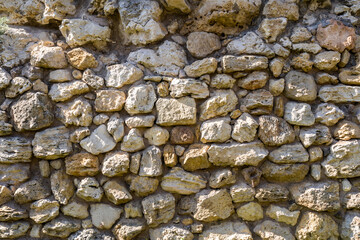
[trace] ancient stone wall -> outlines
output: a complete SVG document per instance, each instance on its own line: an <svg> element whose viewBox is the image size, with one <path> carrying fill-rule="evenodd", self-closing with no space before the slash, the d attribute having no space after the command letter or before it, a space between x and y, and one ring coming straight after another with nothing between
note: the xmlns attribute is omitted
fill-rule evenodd
<svg viewBox="0 0 360 240"><path fill-rule="evenodd" d="M277 240L358 240L360 236L360 160L360 39L360 1L352 0L0 0L0 22L7 21L0 29L0 239L15 239L128 240L132 239L169 240L250 240L254 239Z"/></svg>

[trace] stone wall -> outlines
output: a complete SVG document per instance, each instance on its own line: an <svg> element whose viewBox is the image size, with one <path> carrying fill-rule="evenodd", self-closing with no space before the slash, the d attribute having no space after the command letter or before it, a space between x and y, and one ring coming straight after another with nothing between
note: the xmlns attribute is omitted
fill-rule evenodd
<svg viewBox="0 0 360 240"><path fill-rule="evenodd" d="M8 26L0 40L0 239L56 239L63 238L75 240L95 239L208 240L294 240L359 239L360 233L360 116L360 43L360 4L357 0L94 0L0 0L0 17L6 17Z"/></svg>

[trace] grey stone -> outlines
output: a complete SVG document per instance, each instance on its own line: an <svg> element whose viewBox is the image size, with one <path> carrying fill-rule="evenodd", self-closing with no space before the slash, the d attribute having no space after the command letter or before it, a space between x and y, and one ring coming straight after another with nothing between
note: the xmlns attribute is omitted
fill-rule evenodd
<svg viewBox="0 0 360 240"><path fill-rule="evenodd" d="M16 222L9 222L11 223L4 222L0 222L0 238L7 239L17 238L25 235L30 228L30 223L23 221L20 221Z"/></svg>
<svg viewBox="0 0 360 240"><path fill-rule="evenodd" d="M315 117L311 110L311 106L309 104L303 103L292 102L288 102L285 106L285 108L284 119L289 123L293 125L306 126L310 126L314 124L315 122Z"/></svg>
<svg viewBox="0 0 360 240"><path fill-rule="evenodd" d="M125 104L125 110L131 115L142 113L147 113L151 112L154 106L154 104L157 98L155 92L154 87L150 84L146 85L138 85L133 87L129 89L127 98Z"/></svg>
<svg viewBox="0 0 360 240"><path fill-rule="evenodd" d="M154 229L150 229L150 239L152 240L171 239L175 239L192 240L194 237L194 235L189 231L185 229L172 225L170 226L166 226Z"/></svg>
<svg viewBox="0 0 360 240"><path fill-rule="evenodd" d="M260 56L248 55L238 56L240 57L229 55L227 55L222 57L221 61L221 65L225 73L229 73L241 71L248 71L263 70L268 68L268 59L265 57Z"/></svg>
<svg viewBox="0 0 360 240"><path fill-rule="evenodd" d="M259 116L259 128L258 135L260 139L265 145L272 146L280 146L289 143L293 142L295 139L295 134L293 129L284 119L269 115Z"/></svg>
<svg viewBox="0 0 360 240"><path fill-rule="evenodd" d="M138 235L145 230L145 224L142 220L134 219L121 219L113 228L112 233L119 239L133 239Z"/></svg>
<svg viewBox="0 0 360 240"><path fill-rule="evenodd" d="M42 227L42 232L47 235L54 237L63 238L67 238L71 233L75 232L80 229L81 226L79 220L77 220L61 217L63 218L58 218L54 219L50 222L45 224L43 228Z"/></svg>
<svg viewBox="0 0 360 240"><path fill-rule="evenodd" d="M51 193L49 188L44 185L45 184L37 180L32 180L27 182L26 182L19 186L16 190L14 194L14 199L17 203L22 204L24 204L30 202L48 197Z"/></svg>
<svg viewBox="0 0 360 240"><path fill-rule="evenodd" d="M104 192L97 180L93 177L86 177L81 180L78 184L76 194L79 197L89 202L100 202L104 194Z"/></svg>
<svg viewBox="0 0 360 240"><path fill-rule="evenodd" d="M249 54L262 55L268 57L274 57L275 55L274 51L256 34L253 32L248 32L242 37L238 39L236 39L230 42L227 46L227 50L229 54L240 55L245 54Z"/></svg>
<svg viewBox="0 0 360 240"><path fill-rule="evenodd" d="M91 204L90 209L91 218L93 225L99 229L110 229L114 224L120 217L120 216L123 211L121 208L111 206L111 205L108 204L99 203L95 204Z"/></svg>
<svg viewBox="0 0 360 240"><path fill-rule="evenodd" d="M80 142L81 147L92 154L97 155L101 153L109 152L110 151L115 148L116 144L116 143L113 138L108 132L105 125L103 124L102 124L93 131L89 137L85 138L82 140Z"/></svg>
<svg viewBox="0 0 360 240"><path fill-rule="evenodd" d="M151 146L147 148L143 152L140 165L139 174L141 176L149 177L153 177L162 175L163 170L162 169L162 154L161 150L157 147L153 146Z"/></svg>
<svg viewBox="0 0 360 240"><path fill-rule="evenodd" d="M290 71L285 77L285 95L289 98L293 100L302 101L312 101L316 99L317 95L317 91L316 84L313 77L311 75L297 71Z"/></svg>
<svg viewBox="0 0 360 240"><path fill-rule="evenodd" d="M148 225L151 227L155 227L159 225L160 224L169 222L174 216L175 214L175 199L172 194L168 193L162 193L164 194L158 193L160 194L151 195L147 197L142 200L143 213Z"/></svg>
<svg viewBox="0 0 360 240"><path fill-rule="evenodd" d="M75 188L73 184L72 179L64 172L66 171L58 170L53 173L50 178L52 192L56 200L61 204L66 205L75 192Z"/></svg>
<svg viewBox="0 0 360 240"><path fill-rule="evenodd" d="M268 159L273 162L276 163L280 164L287 163L300 163L309 161L309 155L307 151L302 145L301 143L294 143L296 144L292 144L284 145L274 150L269 154Z"/></svg>
<svg viewBox="0 0 360 240"><path fill-rule="evenodd" d="M4 163L8 164L10 163L27 162L31 162L32 152L31 144L30 141L25 138L21 137L3 137L1 138L0 139L0 163Z"/></svg>

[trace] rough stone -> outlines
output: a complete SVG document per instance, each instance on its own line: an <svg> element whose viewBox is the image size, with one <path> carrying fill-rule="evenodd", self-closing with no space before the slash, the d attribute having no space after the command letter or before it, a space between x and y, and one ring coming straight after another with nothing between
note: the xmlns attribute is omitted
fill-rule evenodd
<svg viewBox="0 0 360 240"><path fill-rule="evenodd" d="M13 193L8 187L1 185L0 188L0 205L2 205L6 203L12 199L13 197ZM6 212L6 211L0 211L1 212L7 213ZM2 216L0 213L0 218L1 220Z"/></svg>
<svg viewBox="0 0 360 240"><path fill-rule="evenodd" d="M110 229L113 225L120 217L120 216L123 211L121 208L115 207L112 206L108 204L99 203L97 204L92 204L90 207L90 212L91 218L93 225L99 229Z"/></svg>
<svg viewBox="0 0 360 240"><path fill-rule="evenodd" d="M200 99L207 98L209 95L209 91L208 86L204 82L189 78L187 79L182 79L176 78L171 81L170 88L169 87L171 97L176 98L178 98L190 95L193 98Z"/></svg>
<svg viewBox="0 0 360 240"><path fill-rule="evenodd" d="M333 141L332 140L331 134L329 128L323 125L314 125L313 127L309 127L301 128L300 132L299 137L302 143L306 148L312 145L316 145L329 144Z"/></svg>
<svg viewBox="0 0 360 240"><path fill-rule="evenodd" d="M111 135L107 132L106 127L104 124L102 124L92 132L90 136L81 140L80 144L82 148L94 155L99 155L97 154L108 152L112 150L116 145L115 141L114 140Z"/></svg>
<svg viewBox="0 0 360 240"><path fill-rule="evenodd" d="M20 185L16 190L14 194L14 199L17 203L22 204L23 204L48 197L51 193L49 189L41 182L37 180L31 180Z"/></svg>
<svg viewBox="0 0 360 240"><path fill-rule="evenodd" d="M183 97L178 99L162 98L158 99L156 103L156 109L158 113L157 121L156 123L162 126L186 125L191 125L196 123L196 104L194 99L189 97Z"/></svg>
<svg viewBox="0 0 360 240"><path fill-rule="evenodd" d="M295 237L293 236L289 227L284 227L279 224L279 223L269 220L267 220L255 226L254 231L254 232L264 240L295 240Z"/></svg>
<svg viewBox="0 0 360 240"><path fill-rule="evenodd" d="M77 176L95 176L99 171L99 162L98 157L88 153L78 153L71 156L66 157L65 162L66 172L68 175Z"/></svg>
<svg viewBox="0 0 360 240"><path fill-rule="evenodd" d="M264 115L266 116L260 116L259 119L259 130L258 135L260 139L265 145L272 146L280 146L289 143L293 142L295 139L295 134L293 129L286 121L281 118L278 118L274 116Z"/></svg>
<svg viewBox="0 0 360 240"><path fill-rule="evenodd" d="M140 85L130 88L128 92L128 96L126 99L125 106L125 110L131 115L137 114L140 113L148 113L152 111L156 98L157 100L154 88L151 84L147 85Z"/></svg>
<svg viewBox="0 0 360 240"><path fill-rule="evenodd" d="M235 123L232 133L231 137L235 140L241 143L246 142L250 142L254 140L257 132L257 129L259 125L256 121L251 115L247 113L243 113L237 120Z"/></svg>
<svg viewBox="0 0 360 240"><path fill-rule="evenodd" d="M25 138L21 137L4 137L0 138L0 163L10 164L11 163L27 162L31 162L32 152L32 150L30 141Z"/></svg>
<svg viewBox="0 0 360 240"><path fill-rule="evenodd" d="M267 72L261 71L255 71L251 73L244 78L238 83L239 87L249 90L253 90L261 88L263 88L266 84L269 78L269 76Z"/></svg>
<svg viewBox="0 0 360 240"><path fill-rule="evenodd" d="M133 239L138 235L145 230L145 224L143 221L136 219L121 219L114 227L112 231L115 236L119 239Z"/></svg>
<svg viewBox="0 0 360 240"><path fill-rule="evenodd" d="M269 0L265 5L263 11L263 15L264 15L269 18L284 17L288 18L287 19L295 21L299 19L299 8L296 3L296 1L288 0Z"/></svg>
<svg viewBox="0 0 360 240"><path fill-rule="evenodd" d="M232 199L230 195L225 188L220 190L203 190L195 195L195 199L196 203L194 211L194 218L199 221L207 222L211 222L219 220L223 220L229 217L234 211L234 207L232 203Z"/></svg>
<svg viewBox="0 0 360 240"><path fill-rule="evenodd" d="M223 222L219 224L210 226L210 227L203 232L199 237L200 240L204 240L219 239L219 240L232 239L253 240L251 232L245 223L240 222L238 221L234 222L226 221L228 222Z"/></svg>
<svg viewBox="0 0 360 240"><path fill-rule="evenodd" d="M24 93L32 88L32 83L27 79L23 77L16 77L11 80L10 85L5 91L5 96L8 98L15 98L20 95Z"/></svg>
<svg viewBox="0 0 360 240"><path fill-rule="evenodd" d="M193 62L192 64L185 67L184 70L187 75L187 76L196 78L206 74L210 74L215 72L217 68L217 60L214 58L204 58L204 59Z"/></svg>
<svg viewBox="0 0 360 240"><path fill-rule="evenodd" d="M175 167L171 169L169 173L165 175L162 179L161 185L162 189L169 192L174 193L185 195L188 195L193 194L198 192L202 189L206 187L206 185L207 181L202 178L202 177L198 175L192 174L183 170L183 169L179 167Z"/></svg>
<svg viewBox="0 0 360 240"><path fill-rule="evenodd" d="M227 45L227 50L229 54L239 55L244 54L248 54L263 55L267 57L271 57L275 56L275 54L272 49L268 46L264 42L258 35L253 32L249 32L240 38L232 41Z"/></svg>
<svg viewBox="0 0 360 240"><path fill-rule="evenodd" d="M35 93L26 93L25 95L21 96L19 100L11 106L11 116L13 120L15 130L20 132L26 130L38 130L47 127L51 125L54 119L54 115L52 111L53 110L52 105L49 98L43 93L37 92Z"/></svg>
<svg viewBox="0 0 360 240"><path fill-rule="evenodd" d="M111 31L109 27L105 26L101 26L93 21L81 19L64 19L61 24L59 28L62 34L65 38L67 43L72 48L80 46L91 43L98 49L105 49L106 45L110 38Z"/></svg>
<svg viewBox="0 0 360 240"><path fill-rule="evenodd" d="M316 85L314 78L310 75L301 72L295 71L290 71L285 77L285 95L289 98L293 100L302 101L310 101L315 100L317 96Z"/></svg>
<svg viewBox="0 0 360 240"><path fill-rule="evenodd" d="M356 85L360 85L360 72L359 70L350 68L351 69L341 69L339 75L339 79L343 84Z"/></svg>
<svg viewBox="0 0 360 240"><path fill-rule="evenodd" d="M42 223L47 222L55 218L59 213L59 203L56 201L52 201L48 199L41 199L32 203L30 206L30 213L29 215L31 219L37 223Z"/></svg>
<svg viewBox="0 0 360 240"><path fill-rule="evenodd" d="M261 22L259 27L258 30L261 36L265 38L267 41L271 43L276 41L277 37L281 34L282 34L286 27L287 23L287 18L281 17L279 18L266 18Z"/></svg>
<svg viewBox="0 0 360 240"><path fill-rule="evenodd" d="M309 30L305 27L299 26L301 27L298 27L294 28L290 37L290 40L294 43L303 42L309 40L312 36L312 35Z"/></svg>
<svg viewBox="0 0 360 240"><path fill-rule="evenodd" d="M97 180L93 177L87 177L85 178L84 178L78 183L77 188L76 195L80 198L86 201L91 202L100 202L104 194L104 192Z"/></svg>
<svg viewBox="0 0 360 240"><path fill-rule="evenodd" d="M341 22L332 19L325 23L323 23L318 25L317 31L316 38L322 47L335 51L342 52L346 49L350 50L355 47L355 42L356 38L355 29L351 27L346 26Z"/></svg>
<svg viewBox="0 0 360 240"><path fill-rule="evenodd" d="M245 221L257 221L263 219L264 216L263 211L263 210L260 204L254 202L250 202L242 206L237 209L237 215Z"/></svg>
<svg viewBox="0 0 360 240"><path fill-rule="evenodd" d="M53 102L60 102L68 100L74 96L77 95L83 94L89 92L90 90L86 83L85 83L81 81L71 81L73 82L57 83L52 85L50 90L49 92L49 96Z"/></svg>
<svg viewBox="0 0 360 240"><path fill-rule="evenodd" d="M67 82L71 80L72 80L72 76L70 71L66 69L59 69L57 70L51 71L49 74L49 81L54 83ZM39 78L36 78L33 80L37 79Z"/></svg>
<svg viewBox="0 0 360 240"><path fill-rule="evenodd" d="M96 92L95 106L95 110L98 112L111 112L118 111L122 110L123 106L124 106L126 97L124 92L123 91L115 90L100 90Z"/></svg>
<svg viewBox="0 0 360 240"><path fill-rule="evenodd" d="M341 55L339 52L335 51L324 51L326 52L322 52L316 55L314 61L314 66L320 70L329 71L333 70L335 69L337 64L339 63L341 59Z"/></svg>
<svg viewBox="0 0 360 240"><path fill-rule="evenodd" d="M279 222L282 222L288 224L292 226L295 226L297 223L298 218L300 214L300 211L289 211L288 209L278 206L274 205L270 205L267 209L266 211L266 215L275 220Z"/></svg>
<svg viewBox="0 0 360 240"><path fill-rule="evenodd" d="M87 204L75 201L71 201L66 205L61 208L62 213L65 215L70 216L75 218L84 219L88 217L89 215L88 210L88 206Z"/></svg>
<svg viewBox="0 0 360 240"><path fill-rule="evenodd" d="M5 88L10 84L11 80L12 79L10 74L5 70L2 68L0 68L0 89L4 89Z"/></svg>
<svg viewBox="0 0 360 240"><path fill-rule="evenodd" d="M296 143L294 144L290 144L284 145L274 150L269 154L268 159L273 162L279 164L299 163L308 162L309 160L309 154L306 149L305 149L301 143Z"/></svg>
<svg viewBox="0 0 360 240"><path fill-rule="evenodd" d="M22 219L28 218L29 216L29 215L26 210L20 207L19 205L11 203L9 203L7 204L1 205L0 210L0 219L2 222L5 221L16 221Z"/></svg>
<svg viewBox="0 0 360 240"><path fill-rule="evenodd" d="M50 178L51 185L51 189L54 197L60 204L66 205L75 192L75 188L73 184L72 180L66 173L65 175L65 171L59 170L53 173Z"/></svg>
<svg viewBox="0 0 360 240"><path fill-rule="evenodd" d="M150 115L145 116L143 115L138 115L140 116L135 116L126 118L125 120L125 124L130 128L151 127L154 125L155 117L156 116Z"/></svg>
<svg viewBox="0 0 360 240"><path fill-rule="evenodd" d="M77 220L65 218L64 217L62 218L58 218L54 219L50 222L45 224L42 230L43 233L50 236L60 238L67 238L71 233L75 232L80 229L81 226L79 221Z"/></svg>
<svg viewBox="0 0 360 240"><path fill-rule="evenodd" d="M292 47L293 51L298 52L305 52L313 54L318 54L322 49L320 45L316 43L295 43L297 44L293 44Z"/></svg>
<svg viewBox="0 0 360 240"><path fill-rule="evenodd" d="M63 50L61 47L52 47L41 45L37 45L39 46L34 47L31 52L31 57L30 61L31 65L36 66L34 67L51 68L59 69L67 67L68 63Z"/></svg>
<svg viewBox="0 0 360 240"><path fill-rule="evenodd" d="M231 90L217 90L212 93L211 92L210 98L208 98L205 102L201 104L200 109L200 121L202 121L219 116L225 116L230 112L234 110L238 102L238 98L237 98L235 93Z"/></svg>
<svg viewBox="0 0 360 240"><path fill-rule="evenodd" d="M265 183L265 184L260 185L256 190L255 198L260 202L268 203L275 202L280 202L287 201L289 197L289 191L284 187L280 185L274 184Z"/></svg>
<svg viewBox="0 0 360 240"><path fill-rule="evenodd" d="M138 129L130 129L130 130L126 136L124 138L121 144L121 150L127 152L135 152L141 150L145 148L145 146L141 133Z"/></svg>
<svg viewBox="0 0 360 240"><path fill-rule="evenodd" d="M105 192L105 194L108 199L108 200L116 205L122 204L128 202L132 200L132 196L131 195L125 187L114 180L113 180L105 183L103 187Z"/></svg>
<svg viewBox="0 0 360 240"><path fill-rule="evenodd" d="M173 226L167 226L155 229L150 229L150 239L152 240L171 239L177 240L178 239L191 240L194 238L193 234L189 231L185 229L172 225Z"/></svg>
<svg viewBox="0 0 360 240"><path fill-rule="evenodd" d="M172 144L192 144L194 141L195 137L192 129L188 127L182 126L178 126L171 129L171 136L170 140Z"/></svg>
<svg viewBox="0 0 360 240"><path fill-rule="evenodd" d="M163 171L162 166L162 156L161 151L158 147L152 146L151 146L147 148L143 152L140 165L139 174L140 176L153 177L162 175Z"/></svg>
<svg viewBox="0 0 360 240"><path fill-rule="evenodd" d="M174 216L175 214L175 199L172 194L168 193L160 193L158 194L150 195L142 200L143 213L148 225L151 227L155 227L159 225L160 224L169 222Z"/></svg>
<svg viewBox="0 0 360 240"><path fill-rule="evenodd" d="M79 126L90 126L92 122L92 109L91 104L87 101L81 98L78 98L73 101L68 103L62 104L57 104L57 106L56 117L66 126L72 125Z"/></svg>
<svg viewBox="0 0 360 240"><path fill-rule="evenodd" d="M192 144L180 159L180 162L183 168L188 171L194 171L200 169L204 169L208 168L212 165L211 164L208 159L208 154L207 154L209 147L208 145L202 144Z"/></svg>
<svg viewBox="0 0 360 240"><path fill-rule="evenodd" d="M167 141L169 138L169 132L164 128L159 127L157 126L153 126L153 127L145 131L144 136L147 140L148 139L149 144L157 146L164 145Z"/></svg>
<svg viewBox="0 0 360 240"><path fill-rule="evenodd" d="M83 73L82 77L82 81L84 82L90 87L94 89L99 89L103 87L104 85L104 80L102 77L95 75L95 73L90 69L86 69Z"/></svg>
<svg viewBox="0 0 360 240"><path fill-rule="evenodd" d="M236 203L246 202L253 201L254 199L255 194L255 190L251 187L245 183L239 183L230 187L230 192L233 202Z"/></svg>
<svg viewBox="0 0 360 240"><path fill-rule="evenodd" d="M157 190L159 184L159 180L155 179L157 178L144 177L138 176L134 176L136 177L131 177L130 186L130 190L135 192L136 195L142 197L144 197L149 195L153 193Z"/></svg>
<svg viewBox="0 0 360 240"><path fill-rule="evenodd" d="M236 81L236 79L235 79L229 75L225 74L216 74L211 78L210 87L217 88L215 89L231 88L233 87Z"/></svg>
<svg viewBox="0 0 360 240"><path fill-rule="evenodd" d="M230 55L226 55L221 58L221 65L225 73L229 73L241 71L251 71L262 70L267 69L268 65L268 59L265 57L252 55L248 55L238 56L240 57Z"/></svg>
<svg viewBox="0 0 360 240"><path fill-rule="evenodd" d="M200 137L200 141L204 143L213 142L223 142L227 141L230 137L231 132L230 119L231 118L226 117L224 118L219 118L208 120L202 123L201 126L200 131L201 135Z"/></svg>
<svg viewBox="0 0 360 240"><path fill-rule="evenodd" d="M278 183L285 182L300 182L304 179L307 174L309 170L309 166L305 164L276 164L266 161L267 162L263 163L261 167L262 175L268 182L274 182Z"/></svg>
<svg viewBox="0 0 360 240"><path fill-rule="evenodd" d="M338 226L334 220L329 216L321 213L309 212L305 212L302 217L296 229L296 239L302 240L329 239L334 240L339 238Z"/></svg>
<svg viewBox="0 0 360 240"><path fill-rule="evenodd" d="M254 115L257 115L270 114L273 108L273 98L272 94L268 91L263 89L259 89L251 92L244 98L241 101L241 105L240 109L245 112L249 112Z"/></svg>
<svg viewBox="0 0 360 240"><path fill-rule="evenodd" d="M209 186L212 188L220 188L224 186L234 184L236 181L235 176L231 170L229 169L218 169L211 173L209 180Z"/></svg>
<svg viewBox="0 0 360 240"><path fill-rule="evenodd" d="M101 165L101 170L102 174L108 177L112 177L119 176L123 175L128 172L130 161L129 154L124 152L113 152L106 154L104 159Z"/></svg>
<svg viewBox="0 0 360 240"><path fill-rule="evenodd" d="M340 208L339 183L335 182L327 181L329 182L319 182L315 183L309 182L304 182L299 184L293 185L290 188L291 193L296 203L303 206L316 211L332 211L339 210Z"/></svg>
<svg viewBox="0 0 360 240"><path fill-rule="evenodd" d="M188 35L186 45L188 50L191 54L193 56L198 58L202 58L221 48L221 43L219 38L216 34L212 33L204 32L193 32Z"/></svg>
<svg viewBox="0 0 360 240"><path fill-rule="evenodd" d="M318 96L322 101L327 102L341 103L346 102L360 102L360 96L359 92L360 88L359 86L350 86L339 84L340 85L332 86L325 86L321 87L319 91Z"/></svg>
<svg viewBox="0 0 360 240"><path fill-rule="evenodd" d="M105 78L107 87L121 88L126 85L132 84L139 80L143 77L143 73L142 70L130 63L125 63L123 64L118 64L112 65L107 67L107 74Z"/></svg>
<svg viewBox="0 0 360 240"><path fill-rule="evenodd" d="M315 117L317 122L324 124L327 126L332 126L336 124L340 119L344 118L345 115L343 111L339 109L336 105L327 103L323 103L318 105L315 111Z"/></svg>
<svg viewBox="0 0 360 240"><path fill-rule="evenodd" d="M32 140L33 152L34 156L38 158L46 159L51 160L60 158L64 157L68 155L72 152L72 147L71 143L69 139L69 130L63 126L58 127L50 128L36 133L34 139Z"/></svg>
<svg viewBox="0 0 360 240"><path fill-rule="evenodd" d="M359 233L360 218L359 213L354 211L349 211L351 212L347 212L341 226L341 236L340 234L341 239L355 239L359 236L360 232Z"/></svg>
<svg viewBox="0 0 360 240"><path fill-rule="evenodd" d="M297 56L293 57L291 61L291 64L294 68L299 69L305 72L307 72L311 71L314 64L315 63L311 60L311 56L309 53L305 52L306 53L301 53Z"/></svg>
<svg viewBox="0 0 360 240"><path fill-rule="evenodd" d="M0 237L4 239L8 239L17 238L26 235L27 232L30 228L30 223L23 221L18 221L16 222L0 222Z"/></svg>
<svg viewBox="0 0 360 240"><path fill-rule="evenodd" d="M314 124L315 122L315 117L311 110L311 106L309 104L303 103L292 102L288 102L285 106L285 108L284 119L289 123L293 125L306 126L310 126Z"/></svg>

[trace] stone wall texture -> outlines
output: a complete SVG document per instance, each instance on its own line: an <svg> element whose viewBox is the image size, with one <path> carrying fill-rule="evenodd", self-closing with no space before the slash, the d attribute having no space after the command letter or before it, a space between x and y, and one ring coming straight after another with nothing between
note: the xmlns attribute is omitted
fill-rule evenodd
<svg viewBox="0 0 360 240"><path fill-rule="evenodd" d="M0 17L7 22L0 35L0 239L143 240L315 240L360 240L360 41L360 0L0 0Z"/></svg>

